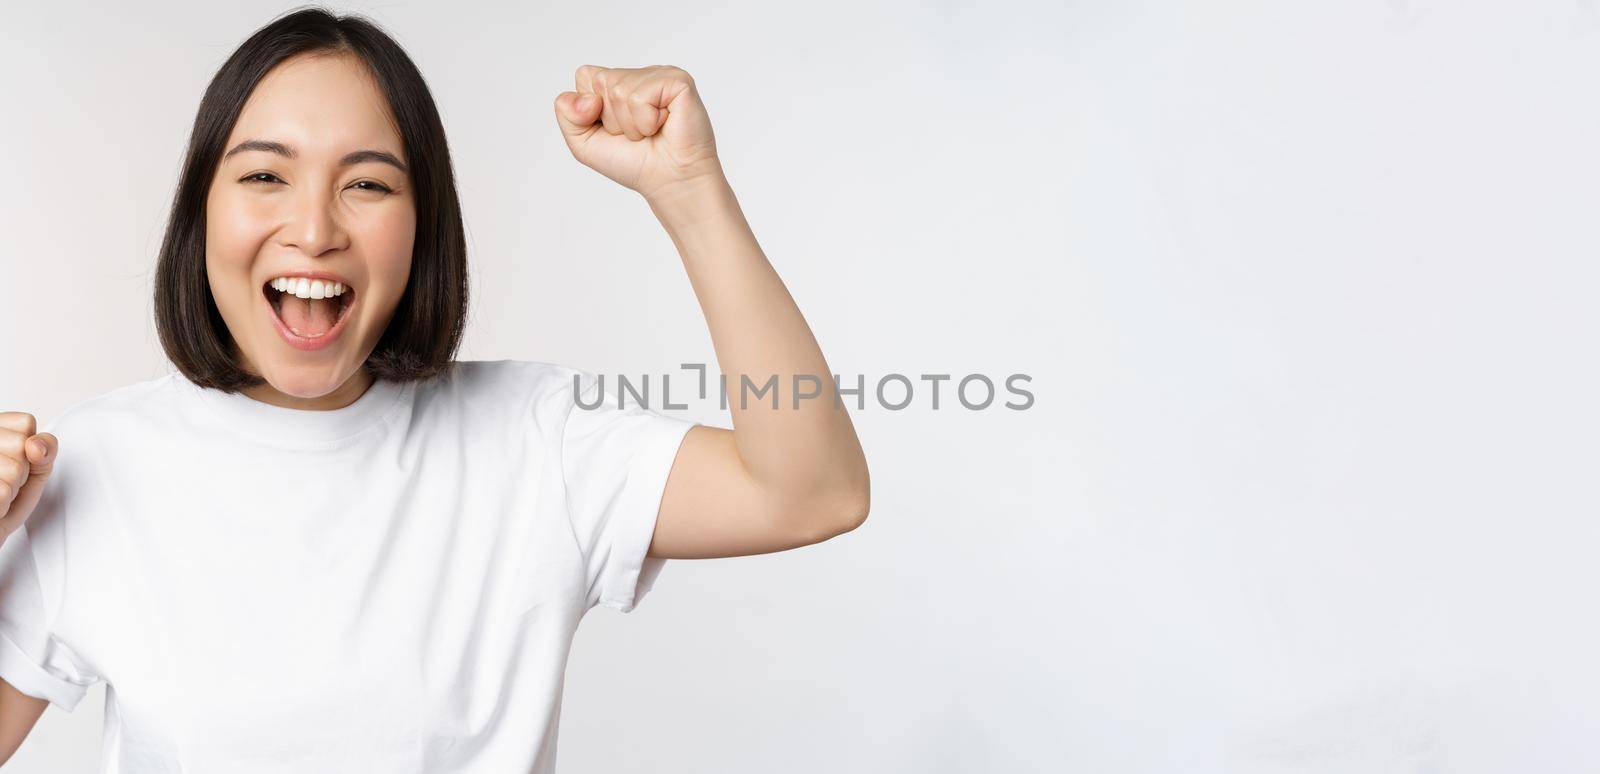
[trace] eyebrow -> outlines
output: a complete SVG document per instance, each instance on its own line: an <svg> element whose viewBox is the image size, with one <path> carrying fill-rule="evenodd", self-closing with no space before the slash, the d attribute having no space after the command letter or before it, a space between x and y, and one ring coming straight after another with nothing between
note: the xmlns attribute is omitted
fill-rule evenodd
<svg viewBox="0 0 1600 774"><path fill-rule="evenodd" d="M407 166L391 153L385 151L372 149L363 149L346 154L339 162L340 166L348 166L365 162L376 162L391 165L403 173L408 173ZM265 140L251 139L240 142L223 155L224 160L238 153L249 151L258 151L276 154L292 159L297 157L296 150L280 142Z"/></svg>

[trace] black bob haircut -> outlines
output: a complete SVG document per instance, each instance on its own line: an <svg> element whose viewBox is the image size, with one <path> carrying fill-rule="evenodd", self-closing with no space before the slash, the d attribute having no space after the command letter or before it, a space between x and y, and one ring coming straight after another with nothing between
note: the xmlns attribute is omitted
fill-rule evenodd
<svg viewBox="0 0 1600 774"><path fill-rule="evenodd" d="M231 393L266 383L264 378L245 369L238 358L238 348L211 296L205 263L207 197L227 140L251 92L272 67L301 54L352 53L367 65L397 122L407 163L417 216L410 278L392 318L363 366L376 378L403 382L428 379L450 367L463 334L469 299L464 228L444 128L431 94L419 70L395 40L369 20L356 15L338 16L314 6L284 14L255 32L231 54L212 79L199 104L157 264L154 305L159 340L168 357L191 383Z"/></svg>

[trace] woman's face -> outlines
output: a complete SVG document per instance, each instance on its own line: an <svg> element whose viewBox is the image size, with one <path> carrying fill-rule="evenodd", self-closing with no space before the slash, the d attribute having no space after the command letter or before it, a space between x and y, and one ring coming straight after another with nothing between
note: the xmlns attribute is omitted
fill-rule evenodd
<svg viewBox="0 0 1600 774"><path fill-rule="evenodd" d="M228 139L206 203L206 264L212 296L238 348L242 365L268 382L244 393L271 404L307 409L332 409L347 405L365 392L372 379L361 368L395 312L410 275L416 214L402 143L384 97L364 65L352 55L321 55L293 57L270 71L252 92ZM293 276L333 278L344 286L343 295L306 300L274 288L274 280Z"/></svg>

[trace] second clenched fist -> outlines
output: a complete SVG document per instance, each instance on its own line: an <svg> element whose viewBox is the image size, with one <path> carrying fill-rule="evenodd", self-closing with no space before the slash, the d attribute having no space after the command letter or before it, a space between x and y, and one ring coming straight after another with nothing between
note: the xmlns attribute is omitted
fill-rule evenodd
<svg viewBox="0 0 1600 774"><path fill-rule="evenodd" d="M58 454L58 440L52 433L36 433L36 419L32 414L14 411L0 412L0 543L19 528L33 511L49 478Z"/></svg>

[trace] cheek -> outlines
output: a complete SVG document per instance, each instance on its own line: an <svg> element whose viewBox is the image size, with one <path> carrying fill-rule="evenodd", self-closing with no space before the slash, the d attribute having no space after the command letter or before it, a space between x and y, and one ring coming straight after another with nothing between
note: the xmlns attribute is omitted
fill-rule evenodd
<svg viewBox="0 0 1600 774"><path fill-rule="evenodd" d="M416 229L415 211L409 207L397 207L371 213L352 226L358 232L351 235L361 247L361 252L368 262L372 280L392 289L397 296L404 286L409 274Z"/></svg>
<svg viewBox="0 0 1600 774"><path fill-rule="evenodd" d="M219 273L248 267L262 242L270 232L272 220L269 213L262 211L260 207L253 207L236 197L214 192L208 200L206 210L206 257L208 268Z"/></svg>
<svg viewBox="0 0 1600 774"><path fill-rule="evenodd" d="M248 313L249 283L243 281L249 274L254 258L267 230L264 225L267 221L234 198L215 192L207 199L205 233L205 260L208 282L213 299L224 318L232 321Z"/></svg>

